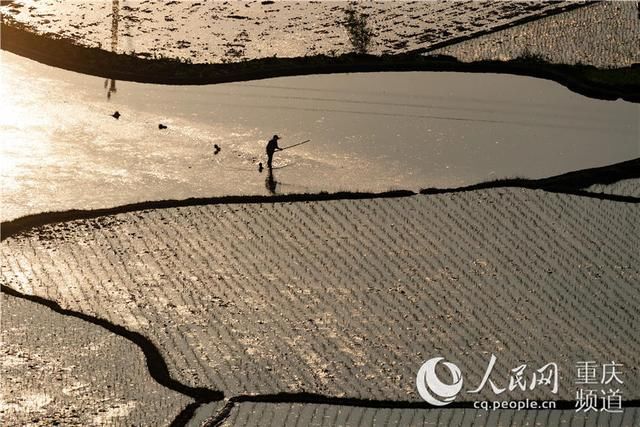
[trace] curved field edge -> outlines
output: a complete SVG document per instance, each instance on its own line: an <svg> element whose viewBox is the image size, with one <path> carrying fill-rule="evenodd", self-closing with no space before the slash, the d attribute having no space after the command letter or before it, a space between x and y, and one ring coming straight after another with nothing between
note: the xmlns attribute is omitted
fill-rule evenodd
<svg viewBox="0 0 640 427"><path fill-rule="evenodd" d="M274 394L245 394L235 395L227 399L225 407L213 420L224 421L233 407L238 403L247 402L256 402L279 403L291 402L300 403L320 403L347 406L383 408L418 408L423 407L428 408L428 406L422 402L408 402L400 400L373 400L352 398L330 397L321 394L305 393L276 393ZM196 410L199 403L195 403L187 408L182 414L183 418L173 425L180 425L185 420ZM571 409L573 402L569 401L558 401L558 409L562 408ZM638 400L625 401L625 406L638 406ZM450 407L469 407L469 402L460 402L455 406ZM69 310L68 314L73 313Z"/></svg>
<svg viewBox="0 0 640 427"><path fill-rule="evenodd" d="M167 366L158 349L148 338L137 332L133 331L104 319L80 312L63 308L55 301L34 295L28 295L0 283L0 291L10 296L27 300L44 306L57 313L79 319L100 327L119 336L124 338L138 346L144 354L150 376L159 384L169 389L194 399L198 402L209 402L223 399L224 395L219 391L185 385L174 379L170 375Z"/></svg>
<svg viewBox="0 0 640 427"><path fill-rule="evenodd" d="M520 58L508 61L482 61L465 63L448 56L426 56L418 52L414 52L380 56L349 54L338 56L317 55L293 58L264 58L224 64L189 64L176 59L144 59L130 55L113 53L101 49L81 46L68 39L60 38L50 34L42 35L34 33L23 25L5 20L0 25L1 48L51 66L111 79L157 84L196 85L243 81L299 75L359 72L414 71L437 71L511 74L552 80L579 94L593 98L607 100L622 99L631 102L640 102L640 64L618 69L601 69L585 65L549 64L536 57Z"/></svg>
<svg viewBox="0 0 640 427"><path fill-rule="evenodd" d="M406 404L411 405L415 404L414 402L408 403L401 401L374 400L341 398L334 398L319 394L293 393L278 393L274 394L240 395L228 398L226 408L232 408L235 403L246 401L265 401L278 403L279 402L322 402L348 406L356 406L377 407L379 404L382 408L388 405L394 406ZM625 406L637 406L638 400L625 401ZM193 404L183 415L187 415L187 413L196 408L197 404ZM626 168L618 166L616 170L618 174L624 174L619 171ZM564 405L571 405L570 401ZM604 177L599 179L606 181ZM459 404L464 405L464 401Z"/></svg>
<svg viewBox="0 0 640 427"><path fill-rule="evenodd" d="M469 191L502 187L515 187L561 193L633 203L639 203L640 199L633 196L597 193L584 190L595 185L610 185L624 180L640 178L640 157L627 161L605 166L574 171L559 175L540 179L510 178L484 182L462 187L445 189L429 188L421 190L420 194L436 194L452 192Z"/></svg>
<svg viewBox="0 0 640 427"><path fill-rule="evenodd" d="M115 207L89 210L73 210L33 214L0 223L0 241L24 232L32 228L44 225L144 210L204 205L248 203L253 204L368 199L410 197L419 193L410 190L396 190L380 193L358 192L347 192L304 194L290 194L266 196L257 195L249 196L228 196L205 198L191 198L180 200L171 200L149 201L124 205ZM640 203L640 197L589 192L583 189L596 184L608 185L626 179L640 178L640 158L635 159L607 166L582 170L542 179L523 179L519 178L490 181L465 187L447 189L429 188L421 190L419 194L440 194L494 188L515 187L548 191L629 203Z"/></svg>
<svg viewBox="0 0 640 427"><path fill-rule="evenodd" d="M105 424L114 425L168 425L193 400L158 383L149 374L144 354L136 344L117 334L73 316L63 315L28 299L0 292L0 305L2 309L2 319L0 357L0 376L3 380L0 384L0 417L6 426L34 425L42 426L55 424L73 426Z"/></svg>
<svg viewBox="0 0 640 427"><path fill-rule="evenodd" d="M58 302L34 295L29 295L16 290L6 285L0 283L0 292L9 296L32 302L45 307L59 314L81 320L102 328L109 332L127 340L139 348L143 353L149 375L156 383L169 389L195 400L183 408L169 425L174 426L183 426L187 424L199 406L212 402L224 400L224 392L217 390L188 386L171 377L166 363L159 350L150 340L140 333L133 331L104 319L77 311L63 308Z"/></svg>
<svg viewBox="0 0 640 427"><path fill-rule="evenodd" d="M186 426L201 406L213 402L224 402L224 406L203 423L207 426L218 426L223 424L237 405L244 403L283 404L301 404L330 405L346 407L381 409L439 409L437 407L421 401L380 400L332 396L305 392L293 393L285 392L279 393L243 394L226 397L223 391L188 386L170 377L166 363L156 346L145 336L104 319L73 310L62 308L56 301L33 295L26 294L0 283L0 292L13 297L26 300L46 307L57 313L79 319L100 327L130 341L141 349L146 359L149 374L157 383L195 400L182 409L170 425L175 426ZM447 405L447 409L470 409L475 408L473 401L459 401ZM556 400L554 410L575 409L575 402L567 400ZM623 400L622 407L627 408L640 407L640 399Z"/></svg>

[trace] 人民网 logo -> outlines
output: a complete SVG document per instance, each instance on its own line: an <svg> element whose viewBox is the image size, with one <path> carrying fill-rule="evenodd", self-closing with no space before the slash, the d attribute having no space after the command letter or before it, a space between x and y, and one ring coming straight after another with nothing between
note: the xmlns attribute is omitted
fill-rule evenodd
<svg viewBox="0 0 640 427"><path fill-rule="evenodd" d="M420 395L425 401L435 406L444 406L454 401L457 395L461 391L463 384L463 378L460 370L455 364L445 361L441 363L449 370L452 378L452 384L446 384L439 379L436 373L436 366L445 358L441 357L435 357L425 362L420 368L417 375L417 388Z"/></svg>

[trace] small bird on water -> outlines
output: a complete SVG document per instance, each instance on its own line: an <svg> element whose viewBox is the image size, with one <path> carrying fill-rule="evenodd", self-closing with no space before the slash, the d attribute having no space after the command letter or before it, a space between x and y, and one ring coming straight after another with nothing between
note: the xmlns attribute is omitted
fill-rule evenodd
<svg viewBox="0 0 640 427"><path fill-rule="evenodd" d="M115 111L111 116L116 119L120 119L118 118L122 115L117 111Z"/></svg>

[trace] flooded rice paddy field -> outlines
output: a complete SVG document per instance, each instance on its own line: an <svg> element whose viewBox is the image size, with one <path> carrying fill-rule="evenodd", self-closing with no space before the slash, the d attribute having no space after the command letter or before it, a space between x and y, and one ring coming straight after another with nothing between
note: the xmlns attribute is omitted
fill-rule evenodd
<svg viewBox="0 0 640 427"><path fill-rule="evenodd" d="M586 190L594 193L611 194L618 195L635 197L640 198L640 180L636 179L625 179L612 184L607 185L599 184L595 184L586 188Z"/></svg>
<svg viewBox="0 0 640 427"><path fill-rule="evenodd" d="M3 187L2 219L11 219L28 214L55 210L104 208L141 201L229 195L252 195L333 191L361 191L380 192L388 190L455 187L508 177L542 178L576 170L611 164L639 157L639 105L621 101L601 101L582 97L551 81L506 75L419 72L318 75L203 86L170 86L117 82L48 67L3 51L0 55L2 110L0 129L2 134L0 179ZM265 166L265 141L279 133L282 147L310 139L310 143L276 154L273 175L257 170L261 161ZM117 110L121 115L118 120L111 116Z"/></svg>
<svg viewBox="0 0 640 427"><path fill-rule="evenodd" d="M610 427L621 427L632 426L639 416L637 408L628 408L624 414L612 414L605 412L588 415L577 413L573 410L513 410L485 411L481 409L408 409L352 407L324 404L271 404L247 402L234 407L229 417L221 426L252 427L262 426L266 423L273 425L317 426L326 425L338 425L346 427L367 426L377 427L430 426L456 427L463 426L485 427L504 426L538 426L565 425L577 427L597 425L606 425Z"/></svg>
<svg viewBox="0 0 640 427"><path fill-rule="evenodd" d="M341 54L351 50L345 29L341 25L348 2L336 1L295 2L291 1L269 1L195 2L147 0L143 1L103 1L15 0L0 9L6 17L27 25L36 31L66 37L84 45L149 57L167 57L187 59L195 63L215 63L276 56L281 57L298 57L320 54ZM427 48L436 43L462 36L469 36L483 30L562 9L573 2L472 2L377 1L359 3L357 9L370 16L371 27L376 35L372 47L372 54L398 53L420 48Z"/></svg>
<svg viewBox="0 0 640 427"><path fill-rule="evenodd" d="M564 13L544 18L436 50L430 53L450 55L467 62L482 60L507 60L519 57L538 57L552 63L575 64L587 64L602 68L626 67L640 62L640 11L636 1L613 1L599 3Z"/></svg>
<svg viewBox="0 0 640 427"><path fill-rule="evenodd" d="M145 358L138 346L123 337L79 319L57 313L37 303L1 293L0 300L2 311L2 328L0 352L0 375L2 379L0 394L0 418L3 426L41 426L62 425L67 426L108 425L168 425L189 401L187 397L161 386L149 376Z"/></svg>
<svg viewBox="0 0 640 427"><path fill-rule="evenodd" d="M58 302L62 307L102 319L148 337L163 356L171 376L186 385L224 391L226 396L309 392L332 397L419 402L414 376L428 354L450 355L464 372L466 384L479 384L491 354L497 355L496 374L526 363L532 368L554 361L560 368L558 393L552 399L573 400L576 392L572 374L576 360L614 360L628 367L638 366L640 345L637 283L640 278L637 227L640 211L634 204L512 188L449 194L368 200L344 200L321 202L211 205L140 211L41 227L6 240L2 246L4 284L22 293ZM640 379L627 370L624 379L624 400L640 399ZM512 398L546 399L549 390L541 386L532 391L513 391ZM491 399L491 391L485 388L477 398Z"/></svg>
<svg viewBox="0 0 640 427"><path fill-rule="evenodd" d="M2 391L0 415L6 425L125 425L208 424L248 426L270 424L409 425L522 425L527 423L625 426L638 424L638 408L625 408L624 414L576 414L575 410L486 412L469 408L409 409L393 405L422 402L415 388L415 372L429 355L447 355L464 370L466 385L480 382L490 354L498 355L497 371L506 372L524 361L531 367L557 361L560 367L559 399L574 400L576 388L571 375L576 361L590 359L638 367L639 211L636 204L606 200L606 194L638 197L638 178L607 185L595 184L586 190L604 194L600 199L512 188L397 198L290 203L208 205L138 211L37 227L2 241L2 298ZM590 100L551 82L523 77L450 73L386 73L296 77L202 87L176 87L115 82L50 68L4 52L0 56L2 220L53 210L106 207L139 201L203 196L458 186L501 177L541 177L638 158L640 136L638 104ZM337 25L344 2L119 2L117 29L111 20L113 2L3 1L4 16L105 49L187 58L196 62L236 61L243 58L341 52L347 37ZM443 53L486 52L489 58L545 52L567 63L597 61L584 52L596 52L606 66L619 66L635 59L627 38L637 32L628 4L597 4L495 34L509 48L500 52L495 41ZM562 3L375 2L362 4L380 35L374 52L401 52L566 6ZM282 146L310 138L312 142L278 155L274 174L258 173L256 163L264 159L264 143L274 132L283 136ZM623 400L640 399L640 383L632 368L625 370ZM590 41L576 42L581 24L599 23ZM549 398L543 389L508 397ZM378 400L384 408L361 407L357 401ZM559 54L564 42L577 48ZM619 43L607 45L607 30ZM523 35L541 42L522 44ZM479 398L496 398L485 389Z"/></svg>

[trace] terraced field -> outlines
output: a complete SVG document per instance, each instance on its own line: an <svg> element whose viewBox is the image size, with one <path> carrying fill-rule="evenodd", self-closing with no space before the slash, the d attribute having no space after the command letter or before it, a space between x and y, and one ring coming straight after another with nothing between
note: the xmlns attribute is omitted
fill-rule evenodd
<svg viewBox="0 0 640 427"><path fill-rule="evenodd" d="M582 360L612 361L632 367L639 366L639 305L640 212L634 204L511 188L402 198L294 203L214 205L143 211L47 226L7 239L2 246L2 284L24 293L57 301L65 308L97 317L145 335L159 348L173 378L191 386L223 391L228 396L314 393L322 396L406 402L421 402L415 390L415 373L426 359L441 355L456 363L464 373L466 385L479 384L491 354L498 356L493 381L505 385L510 370L524 363L534 370L551 361L559 364L559 393L551 396L544 386L525 392L513 391L508 398L575 399L575 362ZM624 400L640 398L640 378L630 369L624 377ZM472 398L496 397L486 389Z"/></svg>
<svg viewBox="0 0 640 427"><path fill-rule="evenodd" d="M636 197L636 198L640 198L640 182L636 179L628 179L624 180L621 180L613 184L606 185L600 184L595 184L585 189L588 191L596 193L607 194Z"/></svg>
<svg viewBox="0 0 640 427"><path fill-rule="evenodd" d="M278 426L282 425L295 426L325 426L338 425L347 427L364 426L459 426L464 425L501 427L566 425L576 427L599 425L606 425L610 427L637 426L640 419L637 408L627 409L624 414L611 414L604 412L597 414L592 413L588 415L578 414L573 410L537 411L512 411L506 410L493 412L471 409L392 409L358 408L322 405L280 404L276 405L248 403L240 406L232 411L229 417L222 425L243 427L258 426Z"/></svg>
<svg viewBox="0 0 640 427"><path fill-rule="evenodd" d="M300 202L218 203L135 211L41 226L7 238L0 244L2 321L0 411L2 425L185 425L285 425L444 425L519 426L523 425L640 426L640 312L640 240L639 179L625 179L609 185L597 184L573 192L584 196L514 188L498 188L401 197ZM87 45L149 57L171 57L196 62L230 62L275 56L337 55L350 49L342 20L344 2L164 2L2 1L2 18ZM368 2L360 5L376 33L372 54L430 50L467 61L541 56L550 61L620 67L640 62L640 20L636 19L636 2L604 2L586 6L560 2ZM623 364L620 389L627 406L623 414L575 412L577 361ZM423 361L439 355L456 364L463 372L465 388L454 404L444 409L428 409L416 390L416 374ZM487 385L479 394L467 393L480 383L492 354L498 358L490 379L505 388L515 367L526 365L526 375L552 361L559 365L558 393L543 384L531 390L515 389L497 397ZM473 400L557 400L563 408L553 411L485 411L472 408ZM440 50L433 48L481 33L487 34ZM566 7L577 10L555 15Z"/></svg>
<svg viewBox="0 0 640 427"><path fill-rule="evenodd" d="M5 17L27 25L40 33L48 33L72 39L83 45L113 50L145 57L174 57L201 63L232 62L255 58L304 56L320 54L340 54L351 50L346 31L341 24L344 20L346 3L341 1L296 2L250 1L218 2L190 2L147 0L142 2L45 0L36 2L16 0L5 2L0 11ZM474 2L470 1L436 2L377 1L359 3L358 9L369 16L371 27L376 35L372 48L373 53L398 53L420 48L424 48L459 37L467 37L499 27L572 7L572 2L498 2Z"/></svg>
<svg viewBox="0 0 640 427"><path fill-rule="evenodd" d="M588 64L603 68L625 67L640 62L640 48L637 43L640 38L640 22L637 1L600 2L586 7L534 21L479 37L450 46L435 50L431 53L450 55L467 62L482 60L507 60L519 57L539 57L549 62L567 64Z"/></svg>
<svg viewBox="0 0 640 427"><path fill-rule="evenodd" d="M2 331L0 349L0 375L2 382L0 393L0 420L3 426L49 426L53 425L76 426L99 425L168 425L191 400L159 385L149 376L143 354L136 345L124 338L82 320L57 313L37 303L2 294L0 296L2 311Z"/></svg>

